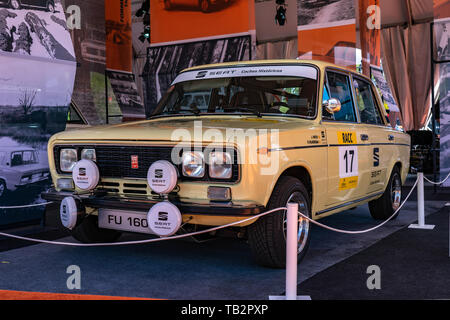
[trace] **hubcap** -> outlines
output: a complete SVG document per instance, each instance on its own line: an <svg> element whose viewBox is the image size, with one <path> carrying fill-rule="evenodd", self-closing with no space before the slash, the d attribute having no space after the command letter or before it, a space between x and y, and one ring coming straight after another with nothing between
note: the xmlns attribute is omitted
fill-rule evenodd
<svg viewBox="0 0 450 320"><path fill-rule="evenodd" d="M301 253L306 245L309 234L309 221L303 217L299 213L298 218L298 253ZM300 212L306 216L308 216L308 208L306 200L300 192L294 192L289 198L286 204L291 203L298 203L298 207ZM287 232L287 211L285 210L283 214L283 225L284 237L286 240Z"/></svg>
<svg viewBox="0 0 450 320"><path fill-rule="evenodd" d="M398 209L400 207L401 201L401 182L400 178L398 174L395 174L392 181L391 191L392 203L392 207L394 210L394 211Z"/></svg>
<svg viewBox="0 0 450 320"><path fill-rule="evenodd" d="M3 183L0 183L0 198L2 196L5 190L5 187Z"/></svg>
<svg viewBox="0 0 450 320"><path fill-rule="evenodd" d="M17 0L12 0L11 2L12 6L14 9L18 9L19 8L19 4Z"/></svg>

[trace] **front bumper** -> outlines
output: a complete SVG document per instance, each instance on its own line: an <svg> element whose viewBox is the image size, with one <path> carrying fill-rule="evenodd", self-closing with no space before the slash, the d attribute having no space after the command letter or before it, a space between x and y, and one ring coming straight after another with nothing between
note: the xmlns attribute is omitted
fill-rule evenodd
<svg viewBox="0 0 450 320"><path fill-rule="evenodd" d="M60 192L53 189L41 194L42 199L53 202L61 202L65 197L74 196L81 201L84 206L92 208L103 208L121 210L147 211L156 204L164 200L161 199L138 199L111 197L102 192L86 195L76 195L71 192ZM244 205L240 205L231 203L219 203L207 201L200 203L191 203L183 202L176 198L169 196L169 201L179 208L180 212L184 215L189 214L193 215L241 217L257 215L265 211L265 207L257 204L249 203Z"/></svg>

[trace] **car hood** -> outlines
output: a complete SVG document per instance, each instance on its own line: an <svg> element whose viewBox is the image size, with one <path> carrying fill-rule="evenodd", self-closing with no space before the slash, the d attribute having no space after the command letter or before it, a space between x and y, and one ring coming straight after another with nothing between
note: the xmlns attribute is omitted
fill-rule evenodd
<svg viewBox="0 0 450 320"><path fill-rule="evenodd" d="M239 135L248 135L252 130L256 130L256 135L269 134L273 130L286 131L295 128L308 127L312 125L312 120L305 120L295 117L272 117L264 116L261 118L254 116L242 116L216 117L204 116L190 117L168 117L143 121L126 123L116 125L100 126L60 133L54 136L51 140L61 140L80 141L84 140L107 141L123 140L127 141L171 141L176 142L181 141L204 142L226 142L231 140L230 135L237 131L234 136Z"/></svg>

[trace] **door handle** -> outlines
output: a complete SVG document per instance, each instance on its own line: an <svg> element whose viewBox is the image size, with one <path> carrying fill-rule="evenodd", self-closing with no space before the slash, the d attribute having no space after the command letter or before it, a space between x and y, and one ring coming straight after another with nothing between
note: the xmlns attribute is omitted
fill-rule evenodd
<svg viewBox="0 0 450 320"><path fill-rule="evenodd" d="M389 135L388 138L389 141L393 141L395 137L393 135Z"/></svg>
<svg viewBox="0 0 450 320"><path fill-rule="evenodd" d="M360 136L362 141L368 141L369 140L369 136L366 134L361 134L361 136Z"/></svg>

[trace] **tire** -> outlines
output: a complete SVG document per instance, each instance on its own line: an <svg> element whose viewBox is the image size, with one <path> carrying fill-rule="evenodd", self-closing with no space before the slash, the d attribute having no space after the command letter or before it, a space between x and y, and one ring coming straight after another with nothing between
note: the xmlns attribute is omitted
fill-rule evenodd
<svg viewBox="0 0 450 320"><path fill-rule="evenodd" d="M6 183L2 180L0 180L0 199L3 199L5 197L7 190Z"/></svg>
<svg viewBox="0 0 450 320"><path fill-rule="evenodd" d="M21 9L21 5L20 0L10 0L10 3L9 4L12 9L17 10Z"/></svg>
<svg viewBox="0 0 450 320"><path fill-rule="evenodd" d="M55 11L55 6L53 2L52 1L48 1L47 4L46 10L49 12L54 13Z"/></svg>
<svg viewBox="0 0 450 320"><path fill-rule="evenodd" d="M111 243L116 241L121 235L121 233L115 230L101 229L98 226L98 217L91 215L85 217L81 223L72 232L72 236L77 240L82 243Z"/></svg>
<svg viewBox="0 0 450 320"><path fill-rule="evenodd" d="M402 188L402 184L400 170L396 165L393 170L386 189L381 198L369 202L369 208L371 216L376 220L386 220L390 218L398 208L401 203ZM398 213L391 219L393 220L397 218Z"/></svg>
<svg viewBox="0 0 450 320"><path fill-rule="evenodd" d="M286 264L286 210L283 212L275 212L259 219L249 227L249 244L255 261L262 266L274 268L284 268ZM268 210L281 207L286 207L287 203L292 201L299 202L299 210L303 213L311 217L311 202L309 194L303 183L296 178L288 176L283 176L277 183L272 194L267 207ZM311 225L309 221L299 218L299 244L298 263L304 258L309 246Z"/></svg>
<svg viewBox="0 0 450 320"><path fill-rule="evenodd" d="M199 0L199 6L201 10L203 13L207 13L211 12L211 8L212 6L210 2L210 0Z"/></svg>

